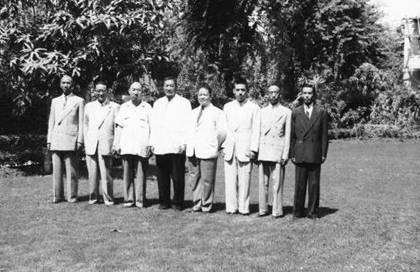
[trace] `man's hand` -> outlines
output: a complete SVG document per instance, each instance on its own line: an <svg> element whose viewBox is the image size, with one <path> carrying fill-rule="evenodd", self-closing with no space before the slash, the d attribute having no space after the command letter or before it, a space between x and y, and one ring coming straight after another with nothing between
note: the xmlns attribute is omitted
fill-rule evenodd
<svg viewBox="0 0 420 272"><path fill-rule="evenodd" d="M284 166L287 164L288 160L289 159L281 159L280 163L283 167Z"/></svg>
<svg viewBox="0 0 420 272"><path fill-rule="evenodd" d="M47 143L47 150L50 151L51 149L51 143Z"/></svg>
<svg viewBox="0 0 420 272"><path fill-rule="evenodd" d="M292 163L294 163L295 165L296 162L294 157L292 158L291 159Z"/></svg>
<svg viewBox="0 0 420 272"><path fill-rule="evenodd" d="M112 149L112 155L115 156L119 156L121 152L121 150L120 146L113 146Z"/></svg>
<svg viewBox="0 0 420 272"><path fill-rule="evenodd" d="M80 151L83 145L83 143L79 142L77 142L76 146L77 150L79 150Z"/></svg>
<svg viewBox="0 0 420 272"><path fill-rule="evenodd" d="M325 162L326 158L327 157L322 156L321 160L321 164Z"/></svg>
<svg viewBox="0 0 420 272"><path fill-rule="evenodd" d="M180 145L179 150L180 155L181 154L185 153L186 149L186 145L184 144L182 145Z"/></svg>
<svg viewBox="0 0 420 272"><path fill-rule="evenodd" d="M149 158L153 155L152 148L153 147L149 146L146 148L146 158Z"/></svg>
<svg viewBox="0 0 420 272"><path fill-rule="evenodd" d="M257 156L257 152L253 151L249 151L251 152L246 156L250 158L250 160L254 160Z"/></svg>

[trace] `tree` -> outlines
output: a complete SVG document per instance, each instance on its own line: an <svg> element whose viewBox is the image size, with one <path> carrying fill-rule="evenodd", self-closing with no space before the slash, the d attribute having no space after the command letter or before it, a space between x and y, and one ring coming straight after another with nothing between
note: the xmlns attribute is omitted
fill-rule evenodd
<svg viewBox="0 0 420 272"><path fill-rule="evenodd" d="M167 53L162 45L165 41L162 30L166 27L165 9L170 8L170 4L155 0L134 1L110 0L85 0L53 1L45 0L36 2L28 1L6 1L6 10L2 9L2 19L0 27L0 57L2 89L12 94L16 105L16 113L22 115L35 100L47 99L55 95L59 79L64 73L73 76L83 96L92 80L101 79L113 84L117 92L125 93L129 82L141 78L143 74L150 74L150 68L157 62L167 59Z"/></svg>

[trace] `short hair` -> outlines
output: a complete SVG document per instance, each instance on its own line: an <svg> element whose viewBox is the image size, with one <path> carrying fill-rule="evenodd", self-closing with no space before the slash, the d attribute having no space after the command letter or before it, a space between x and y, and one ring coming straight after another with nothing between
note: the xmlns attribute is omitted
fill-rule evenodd
<svg viewBox="0 0 420 272"><path fill-rule="evenodd" d="M271 88L275 88L279 90L280 93L281 89L277 84L270 84L267 89L268 90L273 89Z"/></svg>
<svg viewBox="0 0 420 272"><path fill-rule="evenodd" d="M213 91L211 87L207 84L200 84L198 90L199 90L203 88L208 90L210 96L212 95Z"/></svg>
<svg viewBox="0 0 420 272"><path fill-rule="evenodd" d="M108 89L108 87L105 81L99 81L95 83L94 86L101 85L103 85L107 87Z"/></svg>
<svg viewBox="0 0 420 272"><path fill-rule="evenodd" d="M301 90L302 88L302 92L304 88L311 88L313 92L313 96L315 100L317 97L317 92L315 87L314 84L308 83L304 83L302 86Z"/></svg>
<svg viewBox="0 0 420 272"><path fill-rule="evenodd" d="M70 75L66 74L65 74L61 77L60 81L64 78L69 78L70 79L72 84L74 83L73 80L73 79Z"/></svg>
<svg viewBox="0 0 420 272"><path fill-rule="evenodd" d="M176 77L172 76L166 76L168 77L164 77L163 82L164 83L169 80L173 80L176 86L177 86L177 81Z"/></svg>
<svg viewBox="0 0 420 272"><path fill-rule="evenodd" d="M244 84L247 90L249 89L248 86L248 84L245 78L241 77L237 77L236 79L235 77L234 84L235 85L240 84Z"/></svg>
<svg viewBox="0 0 420 272"><path fill-rule="evenodd" d="M130 85L129 90L131 90L133 86L133 85L137 84L141 86L139 87L143 87L144 86L140 83L142 82L137 81L135 82L134 82Z"/></svg>

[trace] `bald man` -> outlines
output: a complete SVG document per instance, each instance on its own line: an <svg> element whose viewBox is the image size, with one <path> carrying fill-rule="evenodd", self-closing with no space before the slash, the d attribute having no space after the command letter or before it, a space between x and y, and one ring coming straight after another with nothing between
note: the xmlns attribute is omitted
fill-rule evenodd
<svg viewBox="0 0 420 272"><path fill-rule="evenodd" d="M124 207L134 207L143 208L146 204L146 186L148 163L151 153L149 144L150 130L150 114L152 109L149 103L142 100L142 85L138 82L134 82L129 89L131 100L121 105L120 110L116 119L116 130L115 151L121 155L123 166L124 194Z"/></svg>
<svg viewBox="0 0 420 272"><path fill-rule="evenodd" d="M272 218L279 218L283 216L283 186L285 174L285 166L288 161L290 143L291 125L291 110L279 104L280 98L280 88L275 85L271 85L267 92L269 103L266 107L261 110L261 129L259 149L258 159L260 163L259 168L259 217L265 216L269 214L268 205L268 199L269 185L271 182L273 189Z"/></svg>
<svg viewBox="0 0 420 272"><path fill-rule="evenodd" d="M78 150L82 147L83 141L83 128L84 106L84 100L73 94L73 79L66 75L61 78L60 87L63 93L62 95L52 100L48 125L47 144L47 148L52 152L53 176L53 203L58 203L65 200L63 183L64 165L67 184L67 202L77 202L78 180Z"/></svg>

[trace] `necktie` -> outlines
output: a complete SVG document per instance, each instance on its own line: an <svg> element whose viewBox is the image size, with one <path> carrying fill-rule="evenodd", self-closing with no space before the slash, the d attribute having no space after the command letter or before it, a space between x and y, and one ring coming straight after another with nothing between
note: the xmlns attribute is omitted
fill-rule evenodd
<svg viewBox="0 0 420 272"><path fill-rule="evenodd" d="M309 109L305 109L305 113L308 118L309 120L310 118L310 116Z"/></svg>
<svg viewBox="0 0 420 272"><path fill-rule="evenodd" d="M197 124L198 124L201 117L203 113L203 109L204 111L203 107L200 107L199 113L197 119Z"/></svg>
<svg viewBox="0 0 420 272"><path fill-rule="evenodd" d="M63 109L65 109L67 100L67 98L68 97L64 96L64 100Z"/></svg>

